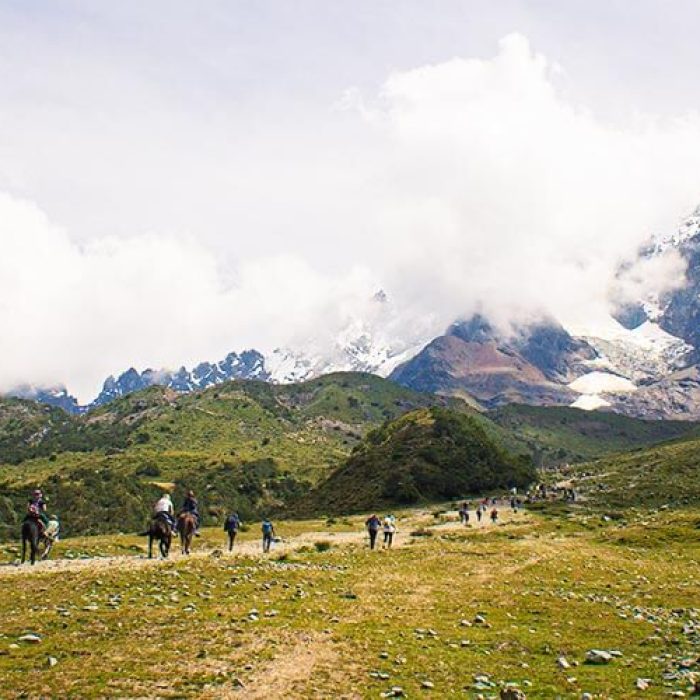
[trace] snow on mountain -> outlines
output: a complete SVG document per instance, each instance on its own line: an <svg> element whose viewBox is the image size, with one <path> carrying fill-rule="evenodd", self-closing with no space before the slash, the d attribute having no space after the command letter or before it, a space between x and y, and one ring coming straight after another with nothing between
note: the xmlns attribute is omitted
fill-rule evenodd
<svg viewBox="0 0 700 700"><path fill-rule="evenodd" d="M636 390L636 385L630 380L608 372L597 371L593 371L576 379L568 385L572 390L585 395L597 395L605 393L627 392Z"/></svg>
<svg viewBox="0 0 700 700"><path fill-rule="evenodd" d="M611 319L611 326L605 334L579 336L595 349L598 354L597 358L587 363L591 370L606 370L637 383L656 379L683 366L694 349L684 341L664 331L655 322L647 321L637 328L630 330Z"/></svg>
<svg viewBox="0 0 700 700"><path fill-rule="evenodd" d="M587 395L582 395L575 401L571 405L571 407L583 410L590 411L608 407L611 405L609 401L596 394L585 394Z"/></svg>
<svg viewBox="0 0 700 700"><path fill-rule="evenodd" d="M700 234L700 204L692 214L682 221L677 231L670 234L658 236L654 237L653 241L647 254L656 255L661 255L671 248L679 248L696 237Z"/></svg>

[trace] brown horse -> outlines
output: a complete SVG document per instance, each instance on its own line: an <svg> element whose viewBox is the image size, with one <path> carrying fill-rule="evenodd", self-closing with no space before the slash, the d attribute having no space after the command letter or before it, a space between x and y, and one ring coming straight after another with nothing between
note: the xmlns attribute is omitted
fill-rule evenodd
<svg viewBox="0 0 700 700"><path fill-rule="evenodd" d="M184 512L179 515L177 528L180 536L182 554L190 554L191 545L193 536L196 529L197 522L195 517L192 513Z"/></svg>
<svg viewBox="0 0 700 700"><path fill-rule="evenodd" d="M161 517L155 517L148 530L143 534L148 536L148 557L152 559L153 553L152 551L154 539L159 542L159 549L162 557L167 559L172 541L172 529L167 521Z"/></svg>

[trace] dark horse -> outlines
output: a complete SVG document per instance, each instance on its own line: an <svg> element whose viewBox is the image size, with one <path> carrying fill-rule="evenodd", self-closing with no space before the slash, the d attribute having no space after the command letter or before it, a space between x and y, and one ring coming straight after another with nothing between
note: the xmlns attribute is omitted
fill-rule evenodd
<svg viewBox="0 0 700 700"><path fill-rule="evenodd" d="M192 513L184 512L179 515L177 528L180 536L182 550L182 554L186 554L189 555L193 536L196 529L196 518Z"/></svg>
<svg viewBox="0 0 700 700"><path fill-rule="evenodd" d="M30 551L30 562L33 566L39 553L39 547L40 543L45 543L45 548L39 557L42 560L46 559L50 552L53 542L50 538L46 537L41 533L41 529L37 518L27 516L23 521L21 531L22 546L21 563L25 563L26 557L27 542L29 543Z"/></svg>
<svg viewBox="0 0 700 700"><path fill-rule="evenodd" d="M153 553L153 543L155 539L159 542L159 549L162 557L167 559L172 541L172 529L169 523L163 517L157 517L153 519L148 530L143 534L148 536L148 557L152 559Z"/></svg>

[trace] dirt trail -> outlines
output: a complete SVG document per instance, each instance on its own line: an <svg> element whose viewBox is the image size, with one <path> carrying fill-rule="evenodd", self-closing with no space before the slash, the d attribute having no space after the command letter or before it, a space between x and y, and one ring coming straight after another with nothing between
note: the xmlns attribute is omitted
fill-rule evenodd
<svg viewBox="0 0 700 700"><path fill-rule="evenodd" d="M149 559L143 555L120 555L79 559L59 559L36 563L33 567L27 564L20 566L13 564L0 565L0 578L38 574L46 574L85 570L98 571L113 569L132 569L168 565L184 559L201 559L215 556L224 559L233 559L244 556L256 556L262 559L296 550L319 541L328 541L333 545L368 544L368 534L364 531L344 532L310 531L283 540L274 544L270 555L262 554L260 540L248 540L236 543L234 551L230 553L223 547L208 547L195 550L187 558L179 552L179 541L174 541L169 559L156 558ZM493 527L486 516L478 523L472 512L471 522L468 529L457 521L453 520L429 526L430 530L445 531L469 531L486 530ZM419 524L410 518L401 521L393 543L394 548L402 548L411 538L410 532ZM514 515L503 510L499 518L500 522L526 521L522 514ZM382 549L382 536L380 531L377 541L377 549Z"/></svg>

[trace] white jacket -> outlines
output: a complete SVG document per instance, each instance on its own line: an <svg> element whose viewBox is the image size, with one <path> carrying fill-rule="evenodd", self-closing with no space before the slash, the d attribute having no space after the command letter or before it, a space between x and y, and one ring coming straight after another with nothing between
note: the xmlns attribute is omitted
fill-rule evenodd
<svg viewBox="0 0 700 700"><path fill-rule="evenodd" d="M165 512L173 514L173 505L170 497L165 496L160 498L157 502L154 507L154 514L157 515L158 513Z"/></svg>

